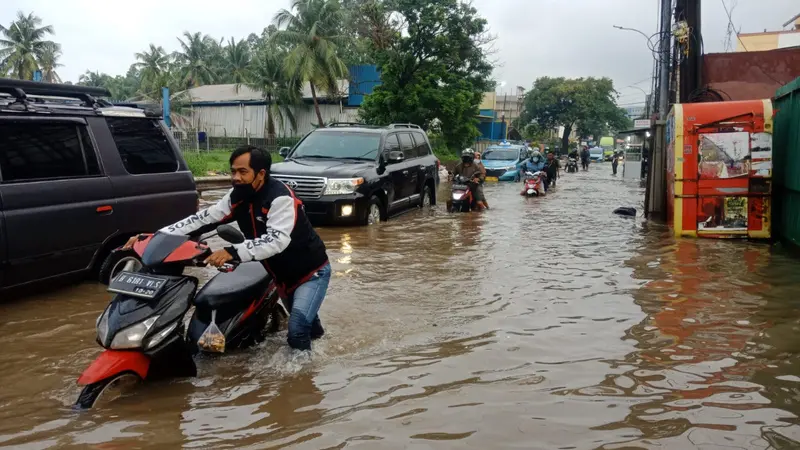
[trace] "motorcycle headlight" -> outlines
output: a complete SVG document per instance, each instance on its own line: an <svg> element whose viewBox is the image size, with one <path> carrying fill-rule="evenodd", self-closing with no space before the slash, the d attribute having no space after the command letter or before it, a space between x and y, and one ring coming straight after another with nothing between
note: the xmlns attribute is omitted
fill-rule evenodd
<svg viewBox="0 0 800 450"><path fill-rule="evenodd" d="M452 195L452 199L455 200L459 200L463 198L464 196L464 194L462 193L453 193Z"/></svg>
<svg viewBox="0 0 800 450"><path fill-rule="evenodd" d="M146 343L145 349L149 349L156 346L162 342L168 335L174 331L178 324L178 321L176 321L169 325L162 330L155 334L149 339L147 345Z"/></svg>
<svg viewBox="0 0 800 450"><path fill-rule="evenodd" d="M109 332L108 317L108 308L106 308L98 317L96 321L97 338L101 345L104 345Z"/></svg>
<svg viewBox="0 0 800 450"><path fill-rule="evenodd" d="M115 336L110 346L111 349L129 349L140 348L142 345L142 340L146 334L157 320L160 316L152 316L143 321L119 331Z"/></svg>
<svg viewBox="0 0 800 450"><path fill-rule="evenodd" d="M363 184L364 180L363 178L350 178L346 179L329 179L324 192L324 195L341 195L352 194L359 185Z"/></svg>

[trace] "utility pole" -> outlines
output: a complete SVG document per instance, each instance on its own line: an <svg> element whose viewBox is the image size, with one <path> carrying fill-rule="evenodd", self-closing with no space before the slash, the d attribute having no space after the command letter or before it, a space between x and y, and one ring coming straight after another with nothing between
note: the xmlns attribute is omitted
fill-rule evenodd
<svg viewBox="0 0 800 450"><path fill-rule="evenodd" d="M658 110L658 120L652 127L653 131L651 138L651 148L645 202L645 213L648 218L657 218L664 219L666 215L666 144L667 138L666 121L669 110L670 66L672 43L671 23L672 13L671 0L661 0L660 30L659 37Z"/></svg>
<svg viewBox="0 0 800 450"><path fill-rule="evenodd" d="M669 109L669 84L670 66L671 44L671 0L661 0L661 22L659 38L659 59L660 63L659 78L659 106L658 111L660 120L665 120Z"/></svg>
<svg viewBox="0 0 800 450"><path fill-rule="evenodd" d="M703 57L701 43L701 0L677 0L675 11L675 25L684 25L687 32L680 41L678 55L683 54L679 64L678 103L689 103L692 94L703 85L702 79Z"/></svg>

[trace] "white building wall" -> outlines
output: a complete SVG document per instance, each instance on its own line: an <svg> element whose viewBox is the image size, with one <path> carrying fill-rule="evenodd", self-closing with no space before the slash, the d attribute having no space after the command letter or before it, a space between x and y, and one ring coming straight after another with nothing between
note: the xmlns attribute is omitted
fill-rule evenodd
<svg viewBox="0 0 800 450"><path fill-rule="evenodd" d="M265 137L266 117L266 105L245 105L241 104L232 106L195 106L187 109L183 113L191 123L191 128L206 132L209 137L244 137L261 138ZM281 136L302 136L311 131L318 120L312 104L305 107L293 107L297 125L297 130L293 131L287 119L281 129L280 124L276 122L276 135ZM358 108L344 108L339 105L323 104L320 109L323 120L327 123L335 121L342 122L355 122L357 116Z"/></svg>

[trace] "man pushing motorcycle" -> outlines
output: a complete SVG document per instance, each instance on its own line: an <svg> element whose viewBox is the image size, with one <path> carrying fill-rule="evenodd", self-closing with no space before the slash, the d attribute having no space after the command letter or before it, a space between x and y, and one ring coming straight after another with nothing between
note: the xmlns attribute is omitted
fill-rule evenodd
<svg viewBox="0 0 800 450"><path fill-rule="evenodd" d="M236 221L246 240L217 251L210 255L205 262L218 267L229 262L261 261L276 281L279 293L290 313L288 328L288 343L293 349L310 350L312 340L320 337L325 333L317 314L327 291L331 275L331 269L324 244L307 219L302 203L286 185L270 177L271 155L262 149L250 145L237 148L229 158L233 188L216 204L185 219L161 229L162 233L181 235L210 231L220 224ZM124 249L131 248L139 237L135 236L125 244Z"/></svg>

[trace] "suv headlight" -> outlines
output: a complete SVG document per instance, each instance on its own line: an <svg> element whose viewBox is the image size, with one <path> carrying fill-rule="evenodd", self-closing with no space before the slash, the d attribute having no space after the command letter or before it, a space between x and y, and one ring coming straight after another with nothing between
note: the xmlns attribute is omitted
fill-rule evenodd
<svg viewBox="0 0 800 450"><path fill-rule="evenodd" d="M364 183L364 178L349 178L345 179L329 179L323 195L341 195L352 194L358 186Z"/></svg>
<svg viewBox="0 0 800 450"><path fill-rule="evenodd" d="M110 346L111 349L129 349L140 348L142 344L142 340L146 334L157 320L160 316L152 316L143 321L119 331L115 336Z"/></svg>

